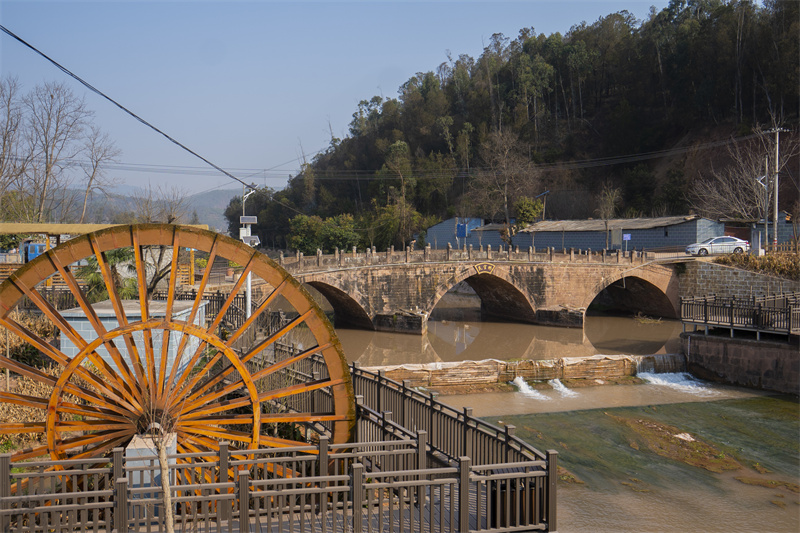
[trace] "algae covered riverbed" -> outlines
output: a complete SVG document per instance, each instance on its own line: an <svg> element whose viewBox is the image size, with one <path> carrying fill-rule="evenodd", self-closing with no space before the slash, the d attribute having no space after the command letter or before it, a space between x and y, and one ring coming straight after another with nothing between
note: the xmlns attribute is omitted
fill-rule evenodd
<svg viewBox="0 0 800 533"><path fill-rule="evenodd" d="M795 532L800 530L800 406L796 397L776 396L757 396L735 399L487 417L488 422L514 425L518 435L541 450L558 450L560 467L558 532L650 532L673 531L722 532Z"/></svg>

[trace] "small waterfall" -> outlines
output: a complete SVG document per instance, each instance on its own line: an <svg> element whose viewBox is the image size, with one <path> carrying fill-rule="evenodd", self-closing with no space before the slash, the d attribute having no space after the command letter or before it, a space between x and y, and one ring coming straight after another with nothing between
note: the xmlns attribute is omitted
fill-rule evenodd
<svg viewBox="0 0 800 533"><path fill-rule="evenodd" d="M549 380L549 384L563 397L576 397L580 395L577 392L569 389L557 378L554 378L556 379Z"/></svg>
<svg viewBox="0 0 800 533"><path fill-rule="evenodd" d="M511 383L516 386L520 393L524 394L526 397L533 398L539 400L543 400L548 401L551 399L544 395L535 389L529 386L527 382L520 376L517 376Z"/></svg>
<svg viewBox="0 0 800 533"><path fill-rule="evenodd" d="M667 387L678 391L695 395L702 397L711 397L719 395L720 393L704 384L704 382L695 379L691 374L683 372L671 373L662 373L658 374L645 372L642 372L637 375L649 384Z"/></svg>
<svg viewBox="0 0 800 533"><path fill-rule="evenodd" d="M683 354L653 354L655 355L637 356L632 357L636 363L637 375L644 373L654 374L675 373L685 372L686 368L686 362Z"/></svg>

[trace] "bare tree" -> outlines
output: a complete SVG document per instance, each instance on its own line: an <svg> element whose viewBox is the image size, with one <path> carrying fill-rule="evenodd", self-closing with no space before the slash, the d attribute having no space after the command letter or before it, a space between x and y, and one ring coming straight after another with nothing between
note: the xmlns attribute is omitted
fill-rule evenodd
<svg viewBox="0 0 800 533"><path fill-rule="evenodd" d="M153 187L149 184L147 190L135 196L135 223L158 223L179 224L184 222L187 217L188 210L187 193L176 187ZM150 295L156 290L159 283L168 277L171 271L172 249L164 246L145 247L145 261L148 270L147 277L147 294ZM179 253L186 253L185 250Z"/></svg>
<svg viewBox="0 0 800 533"><path fill-rule="evenodd" d="M103 165L116 160L121 153L107 135L93 125L88 128L89 132L85 142L85 152L88 162L82 167L87 181L84 196L80 223L84 222L86 214L88 199L92 191L99 191L106 195L105 187L111 184L106 178Z"/></svg>
<svg viewBox="0 0 800 533"><path fill-rule="evenodd" d="M0 146L0 213L7 215L11 211L9 203L10 199L7 195L19 185L20 176L23 174L25 166L25 158L20 157L21 131L22 119L21 102L19 94L19 86L16 78L7 77L0 80L0 135L2 135L2 142Z"/></svg>
<svg viewBox="0 0 800 533"><path fill-rule="evenodd" d="M774 152L774 142L772 134L759 128L754 139L743 145L732 140L727 146L727 164L714 168L697 180L689 194L690 205L701 215L711 218L735 218L749 220L767 219L774 192L769 180L775 171ZM796 137L785 144L780 154L781 158L777 168L782 170L791 159L797 156L800 151Z"/></svg>
<svg viewBox="0 0 800 533"><path fill-rule="evenodd" d="M533 166L515 135L508 131L502 132L496 131L491 133L481 147L480 152L485 165L484 169L477 173L472 183L472 193L477 205L483 205L487 213L493 215L501 211L506 223L511 223L511 208L516 198L523 195L534 196L538 187L539 181Z"/></svg>
<svg viewBox="0 0 800 533"><path fill-rule="evenodd" d="M618 207L622 201L622 195L620 189L614 187L610 182L606 182L602 188L596 213L604 221L606 236L606 250L609 246L609 220L615 216Z"/></svg>
<svg viewBox="0 0 800 533"><path fill-rule="evenodd" d="M27 112L27 129L32 157L35 164L31 166L35 194L37 198L36 221L41 223L47 215L48 202L53 200L54 196L48 194L57 181L64 186L67 181L63 175L64 166L79 154L83 147L82 141L86 126L93 113L87 108L83 99L76 96L65 84L48 82L35 88L22 99Z"/></svg>

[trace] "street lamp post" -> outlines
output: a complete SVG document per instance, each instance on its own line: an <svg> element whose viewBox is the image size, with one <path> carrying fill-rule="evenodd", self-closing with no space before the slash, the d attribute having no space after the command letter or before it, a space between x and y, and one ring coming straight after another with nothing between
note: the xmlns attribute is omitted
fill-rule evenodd
<svg viewBox="0 0 800 533"><path fill-rule="evenodd" d="M242 201L242 215L240 218L241 229L240 227L240 239L248 245L252 247L258 246L260 243L258 236L251 236L251 225L257 223L257 216L246 216L245 207L245 201L251 195L256 192L254 185L249 192L243 194ZM251 284L252 280L251 274L249 271L246 278L246 287L245 294L246 298L245 305L245 310L246 318L250 318L252 313L252 288Z"/></svg>

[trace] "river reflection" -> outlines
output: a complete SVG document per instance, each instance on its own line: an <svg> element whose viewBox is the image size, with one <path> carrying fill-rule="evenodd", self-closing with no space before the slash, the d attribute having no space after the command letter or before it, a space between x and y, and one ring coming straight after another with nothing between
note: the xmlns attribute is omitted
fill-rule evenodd
<svg viewBox="0 0 800 533"><path fill-rule="evenodd" d="M407 364L492 359L502 360L531 359L546 360L567 357L584 357L599 354L622 354L645 355L680 351L679 337L682 323L674 320L660 320L649 323L629 317L607 316L586 316L584 328L564 328L505 322L481 322L478 299L447 294L430 316L427 335L415 335L337 328L337 333L349 362L356 361L365 367Z"/></svg>

